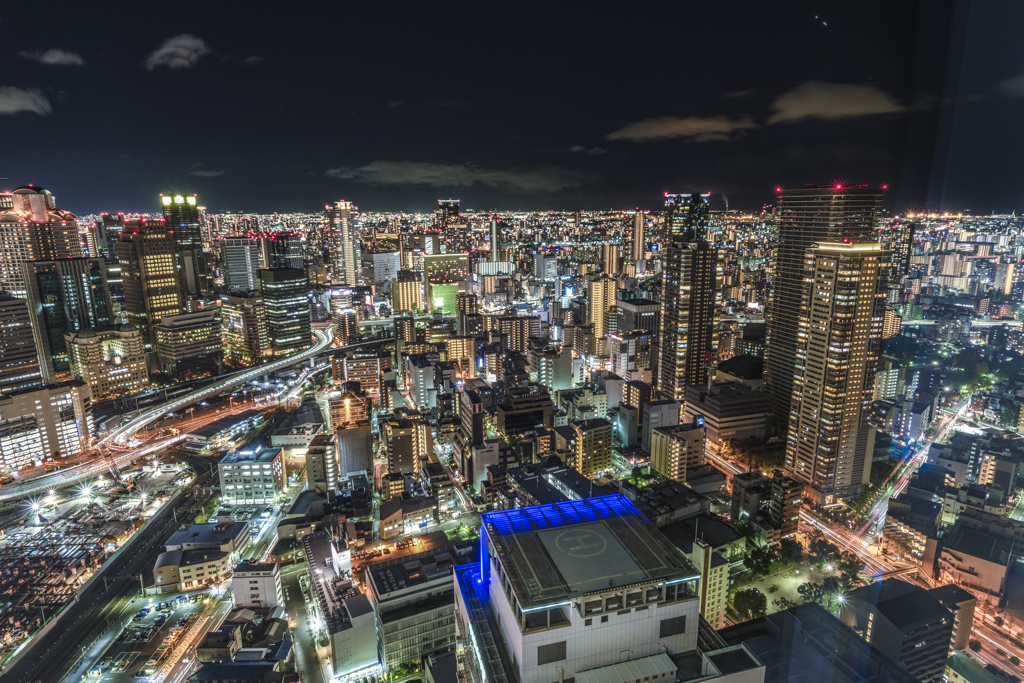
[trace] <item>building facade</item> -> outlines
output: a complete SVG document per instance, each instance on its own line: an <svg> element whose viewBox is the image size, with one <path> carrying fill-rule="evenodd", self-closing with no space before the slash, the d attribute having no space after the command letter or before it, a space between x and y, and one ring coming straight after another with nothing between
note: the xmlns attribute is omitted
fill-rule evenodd
<svg viewBox="0 0 1024 683"><path fill-rule="evenodd" d="M282 448L265 448L254 452L232 451L219 462L218 467L222 501L232 505L273 503L285 489L285 474Z"/></svg>
<svg viewBox="0 0 1024 683"><path fill-rule="evenodd" d="M141 331L131 323L120 326L66 333L64 337L69 354L72 377L84 381L89 387L92 400L99 401L118 396L133 394L143 390L149 382L144 339Z"/></svg>
<svg viewBox="0 0 1024 683"><path fill-rule="evenodd" d="M806 251L817 243L839 243L845 240L861 241L876 241L883 207L883 193L880 189L850 186L839 183L833 185L809 185L801 189L783 189L779 191L777 205L778 241L774 248L767 316L767 349L766 356L767 376L775 412L785 422L790 414L794 387L793 369L797 363L801 312L805 286Z"/></svg>
<svg viewBox="0 0 1024 683"><path fill-rule="evenodd" d="M876 313L879 270L886 255L877 242L856 243L822 243L807 251L806 266L812 285L805 289L799 324L800 341L796 350L796 363L790 370L793 379L785 467L790 475L807 486L804 495L820 505L832 505L857 494L869 479L875 431L867 422L873 387L873 373L877 363L880 320Z"/></svg>

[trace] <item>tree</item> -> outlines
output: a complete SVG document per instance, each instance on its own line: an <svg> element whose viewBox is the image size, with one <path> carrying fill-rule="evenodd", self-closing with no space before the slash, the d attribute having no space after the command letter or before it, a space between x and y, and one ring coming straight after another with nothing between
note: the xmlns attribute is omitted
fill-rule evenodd
<svg viewBox="0 0 1024 683"><path fill-rule="evenodd" d="M740 591L735 594L733 602L735 609L744 620L766 616L767 610L767 598L761 591L755 588L749 588Z"/></svg>
<svg viewBox="0 0 1024 683"><path fill-rule="evenodd" d="M808 548L809 554L815 557L816 562L838 559L840 552L839 548L832 543L822 538L818 538L811 542Z"/></svg>
<svg viewBox="0 0 1024 683"><path fill-rule="evenodd" d="M797 603L783 596L774 600L773 599L773 604L776 608L777 611L782 611L790 609L797 606Z"/></svg>
<svg viewBox="0 0 1024 683"><path fill-rule="evenodd" d="M783 558L795 563L800 562L803 558L803 551L799 543L791 539L785 539L780 542L780 554Z"/></svg>
<svg viewBox="0 0 1024 683"><path fill-rule="evenodd" d="M771 570L771 566L774 559L774 554L770 549L758 547L748 553L744 560L744 564L752 573L755 577L768 575Z"/></svg>
<svg viewBox="0 0 1024 683"><path fill-rule="evenodd" d="M981 648L981 644L979 640L975 639L969 639L969 648L976 652L980 652Z"/></svg>
<svg viewBox="0 0 1024 683"><path fill-rule="evenodd" d="M812 603L823 604L826 600L827 594L823 586L817 583L809 582L800 585L797 589L804 603Z"/></svg>

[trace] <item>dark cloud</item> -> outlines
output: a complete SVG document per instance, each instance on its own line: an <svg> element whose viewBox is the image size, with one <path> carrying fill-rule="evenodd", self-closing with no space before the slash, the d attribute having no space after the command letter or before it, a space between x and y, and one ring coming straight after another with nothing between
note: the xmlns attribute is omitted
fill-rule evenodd
<svg viewBox="0 0 1024 683"><path fill-rule="evenodd" d="M47 97L39 89L25 89L9 86L0 86L0 114L13 114L21 112L29 112L41 115L49 115L52 111L52 107Z"/></svg>
<svg viewBox="0 0 1024 683"><path fill-rule="evenodd" d="M808 81L781 95L772 105L775 112L768 120L769 124L784 122L794 122L812 118L832 120L872 115L900 113L906 111L906 107L900 104L887 92L872 84L840 84L815 81Z"/></svg>
<svg viewBox="0 0 1024 683"><path fill-rule="evenodd" d="M164 67L174 70L186 69L194 66L206 55L212 51L202 39L190 34L182 34L168 39L157 49L149 54L145 62L145 67L148 71L152 71L158 67Z"/></svg>
<svg viewBox="0 0 1024 683"><path fill-rule="evenodd" d="M44 51L34 50L19 51L19 54L22 58L38 62L45 65L66 66L84 66L85 62L81 55L75 52L67 51L60 48L52 48Z"/></svg>
<svg viewBox="0 0 1024 683"><path fill-rule="evenodd" d="M723 116L709 117L683 117L663 116L630 123L606 136L607 140L627 140L635 142L642 142L675 138L688 138L698 142L733 139L734 135L748 129L756 128L757 124L749 118L733 120Z"/></svg>
<svg viewBox="0 0 1024 683"><path fill-rule="evenodd" d="M599 146L586 147L582 145L574 145L568 149L569 151L575 153L580 153L595 156L607 153L607 150Z"/></svg>
<svg viewBox="0 0 1024 683"><path fill-rule="evenodd" d="M477 185L502 189L523 194L548 193L583 187L600 180L596 174L570 169L551 167L528 169L483 169L471 164L445 164L405 161L375 161L359 167L338 167L327 170L325 175L338 179L349 179L373 185L424 185L434 187L467 187Z"/></svg>

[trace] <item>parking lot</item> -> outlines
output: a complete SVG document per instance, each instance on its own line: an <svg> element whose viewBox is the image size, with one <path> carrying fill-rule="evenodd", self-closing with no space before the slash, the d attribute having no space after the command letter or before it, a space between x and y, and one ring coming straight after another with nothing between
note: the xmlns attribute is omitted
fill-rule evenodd
<svg viewBox="0 0 1024 683"><path fill-rule="evenodd" d="M89 672L89 678L114 683L126 683L153 674L162 666L165 656L171 653L191 624L196 620L203 610L208 595L204 592L176 596L139 599L135 604L139 609L134 612L122 629L100 664Z"/></svg>

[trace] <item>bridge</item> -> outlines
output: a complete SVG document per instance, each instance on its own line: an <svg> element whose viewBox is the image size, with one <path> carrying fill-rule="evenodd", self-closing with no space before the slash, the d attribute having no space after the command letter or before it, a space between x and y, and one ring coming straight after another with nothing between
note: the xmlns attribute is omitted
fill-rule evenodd
<svg viewBox="0 0 1024 683"><path fill-rule="evenodd" d="M108 449L112 446L130 446L130 441L136 433L157 421L166 414L246 383L259 377L306 361L328 350L334 339L333 327L329 326L322 330L314 330L315 343L302 352L242 371L144 411L131 420L113 430L96 445L101 449ZM29 496L40 495L48 491L100 475L107 471L112 461L115 466L123 467L140 458L162 451L180 441L182 437L173 437L119 453L111 451L111 459L99 458L95 461L71 467L55 473L0 488L0 501L13 500ZM350 345L358 347L362 343Z"/></svg>

